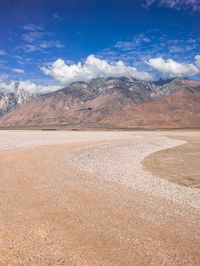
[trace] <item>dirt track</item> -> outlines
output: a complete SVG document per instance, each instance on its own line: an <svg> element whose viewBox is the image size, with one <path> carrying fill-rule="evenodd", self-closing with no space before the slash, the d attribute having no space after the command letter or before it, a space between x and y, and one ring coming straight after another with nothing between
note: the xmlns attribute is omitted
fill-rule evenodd
<svg viewBox="0 0 200 266"><path fill-rule="evenodd" d="M85 136L84 140L76 137L74 143L61 144L60 135L57 139L60 145L42 146L16 150L2 151L0 157L0 265L143 265L200 265L200 214L198 206L200 196L199 191L179 186L149 175L137 176L142 173L137 161L146 154L170 146L176 145L180 142L163 137L164 133L128 133L124 132L120 137L114 133L103 137L103 142L100 134L92 137ZM29 146L34 146L42 143L42 137L34 143L34 134L30 137L31 132L24 133L29 142ZM164 184L166 195L160 196L158 184ZM180 202L172 199L173 193L178 193ZM143 178L150 179L150 183L142 186ZM193 208L189 204L190 194L193 195ZM134 177L141 180L141 184L132 182ZM150 189L150 185L156 186L158 193ZM51 144L56 143L55 133L51 133L55 137ZM109 166L111 170L109 176L106 176ZM129 157L130 163L123 164ZM120 169L125 174L122 179ZM10 145L9 150L17 147ZM131 156L138 153L138 158ZM26 140L23 145L27 147ZM91 169L90 161L94 168ZM182 195L185 190L187 195ZM23 136L19 136L24 140Z"/></svg>

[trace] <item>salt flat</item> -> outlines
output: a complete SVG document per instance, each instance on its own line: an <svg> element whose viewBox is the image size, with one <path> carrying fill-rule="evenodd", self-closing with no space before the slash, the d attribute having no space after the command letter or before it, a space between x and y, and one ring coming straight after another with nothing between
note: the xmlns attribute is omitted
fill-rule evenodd
<svg viewBox="0 0 200 266"><path fill-rule="evenodd" d="M172 148L185 143L183 136L200 137L198 132L181 131L177 132L144 132L140 131L130 132L107 131L103 132L37 131L0 131L0 261L0 265L200 265L200 190L196 188L184 187L155 176L143 168L141 161L152 153L168 148ZM171 139L168 136L182 136Z"/></svg>

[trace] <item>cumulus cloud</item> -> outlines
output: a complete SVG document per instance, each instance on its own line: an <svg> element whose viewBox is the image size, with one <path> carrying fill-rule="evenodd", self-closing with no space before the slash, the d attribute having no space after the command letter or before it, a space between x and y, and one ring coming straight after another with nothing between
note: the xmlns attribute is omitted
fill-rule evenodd
<svg viewBox="0 0 200 266"><path fill-rule="evenodd" d="M157 2L158 6L171 8L179 10L182 9L191 9L193 11L200 11L200 0L146 0L146 2L145 6L148 7Z"/></svg>
<svg viewBox="0 0 200 266"><path fill-rule="evenodd" d="M162 73L163 77L167 78L178 77L182 77L191 76L199 74L199 69L196 64L182 63L177 62L172 59L168 59L166 60L161 57L156 57L158 58L153 58L148 60L146 63L154 69ZM199 59L200 58L197 58L197 62Z"/></svg>
<svg viewBox="0 0 200 266"><path fill-rule="evenodd" d="M88 81L94 78L117 77L122 76L131 77L142 80L149 80L147 81L153 80L153 77L148 73L144 71L139 71L134 67L129 66L125 65L122 61L115 62L111 62L97 58L93 55L89 55L83 64L80 62L76 64L66 64L64 60L59 59L52 63L52 65L48 67L41 67L42 71L47 75L52 76L56 80L63 84L67 84L78 81Z"/></svg>
<svg viewBox="0 0 200 266"><path fill-rule="evenodd" d="M12 71L18 74L24 74L24 70L19 68L13 68Z"/></svg>
<svg viewBox="0 0 200 266"><path fill-rule="evenodd" d="M38 94L38 93L41 94L53 91L55 91L61 88L61 86L59 85L48 85L46 86L29 81L31 80L19 81L20 82L4 80L3 78L0 78L0 91L3 91L8 93L10 92L14 92L18 90L22 90L27 91L31 93Z"/></svg>

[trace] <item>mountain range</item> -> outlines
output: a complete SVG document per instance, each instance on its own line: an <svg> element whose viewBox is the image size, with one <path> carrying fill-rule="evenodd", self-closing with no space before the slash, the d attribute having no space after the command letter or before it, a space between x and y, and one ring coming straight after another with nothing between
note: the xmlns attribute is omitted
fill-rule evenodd
<svg viewBox="0 0 200 266"><path fill-rule="evenodd" d="M1 89L0 94L0 127L59 126L63 126L79 128L85 128L89 127L96 128L196 128L200 127L200 83L182 78L177 78L169 80L152 82L147 82L125 77L115 78L110 77L94 79L89 82L77 82L57 91L41 95L33 94L23 90L7 93Z"/></svg>

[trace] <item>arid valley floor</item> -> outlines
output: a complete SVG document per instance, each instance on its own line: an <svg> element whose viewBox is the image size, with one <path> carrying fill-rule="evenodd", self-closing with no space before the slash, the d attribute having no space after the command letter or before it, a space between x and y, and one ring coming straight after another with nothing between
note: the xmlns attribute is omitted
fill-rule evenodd
<svg viewBox="0 0 200 266"><path fill-rule="evenodd" d="M40 131L0 130L0 266L37 265L144 265L200 265L200 131L97 131Z"/></svg>

